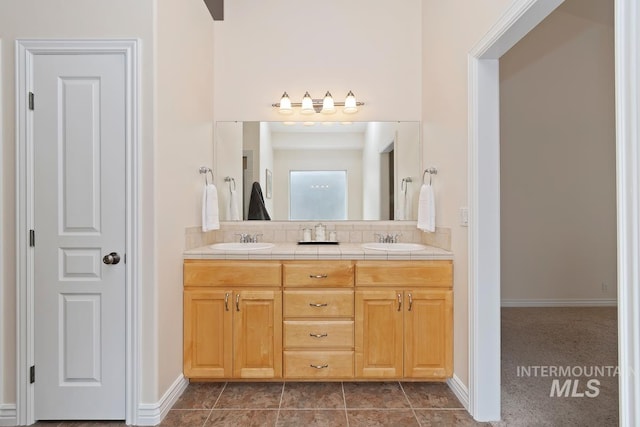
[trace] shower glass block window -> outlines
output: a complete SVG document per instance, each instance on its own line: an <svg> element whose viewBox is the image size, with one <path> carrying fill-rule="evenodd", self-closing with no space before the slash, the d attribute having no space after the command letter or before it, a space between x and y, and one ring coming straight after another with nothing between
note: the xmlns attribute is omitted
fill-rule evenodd
<svg viewBox="0 0 640 427"><path fill-rule="evenodd" d="M290 220L347 220L347 171L290 171Z"/></svg>

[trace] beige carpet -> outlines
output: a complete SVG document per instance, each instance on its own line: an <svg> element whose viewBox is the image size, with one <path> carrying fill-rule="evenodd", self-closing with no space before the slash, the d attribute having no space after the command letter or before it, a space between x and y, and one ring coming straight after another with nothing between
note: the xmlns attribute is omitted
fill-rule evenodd
<svg viewBox="0 0 640 427"><path fill-rule="evenodd" d="M616 308L609 307L599 308L503 308L501 314L502 328L502 421L497 426L586 426L603 427L618 425L618 379L608 367L617 367L617 315ZM570 369L569 376L561 376L567 368ZM553 367L557 367L558 372L554 375ZM551 397L555 379L556 384Z"/></svg>

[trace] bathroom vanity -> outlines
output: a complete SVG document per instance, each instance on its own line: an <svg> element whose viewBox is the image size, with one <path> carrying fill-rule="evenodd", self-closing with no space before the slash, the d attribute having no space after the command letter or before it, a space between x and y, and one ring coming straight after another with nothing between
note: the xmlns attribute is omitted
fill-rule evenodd
<svg viewBox="0 0 640 427"><path fill-rule="evenodd" d="M323 257L321 249L314 253L305 248L304 257L295 255L296 245L279 246L267 252L228 256L223 253L211 254L205 250L186 253L184 263L184 376L196 380L399 380L444 380L452 376L452 262L450 253L435 250L434 255L410 253L386 255L343 247L339 255Z"/></svg>

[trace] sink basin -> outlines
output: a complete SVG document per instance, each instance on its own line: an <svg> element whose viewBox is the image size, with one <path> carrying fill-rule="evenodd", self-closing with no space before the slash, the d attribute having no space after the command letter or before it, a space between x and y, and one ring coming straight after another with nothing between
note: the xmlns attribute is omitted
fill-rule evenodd
<svg viewBox="0 0 640 427"><path fill-rule="evenodd" d="M276 245L272 243L262 242L248 243L230 242L226 242L224 243L217 243L209 246L212 249L230 251L247 251L269 249Z"/></svg>
<svg viewBox="0 0 640 427"><path fill-rule="evenodd" d="M383 243L373 242L371 243L363 243L362 246L364 249L368 249L384 251L401 251L405 252L410 251L418 251L426 249L426 246L421 244L415 243Z"/></svg>

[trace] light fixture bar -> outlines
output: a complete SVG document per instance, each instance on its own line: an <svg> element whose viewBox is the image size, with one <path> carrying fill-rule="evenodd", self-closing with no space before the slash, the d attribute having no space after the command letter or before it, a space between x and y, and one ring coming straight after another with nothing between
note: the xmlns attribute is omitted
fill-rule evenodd
<svg viewBox="0 0 640 427"><path fill-rule="evenodd" d="M286 92L283 95L281 102L271 104L272 107L278 108L280 113L285 114L292 114L292 108L302 108L302 113L305 114L311 113L314 111L317 113L324 112L322 108L327 106L327 97L333 98L328 91L323 99L313 98L306 91L304 102L291 102ZM366 103L358 101L354 103L355 97L352 91L348 91L347 98L344 102L334 101L332 103L334 107L346 107L344 112L347 114L355 113L357 111L357 107L364 106ZM313 111L309 110L310 103ZM331 110L326 113L331 114ZM280 107L284 105L284 109Z"/></svg>
<svg viewBox="0 0 640 427"><path fill-rule="evenodd" d="M322 109L323 103L323 99L312 99L313 105L315 109L319 111L318 108ZM338 106L342 107L346 106L344 102L338 102L334 101L334 104L337 108ZM297 102L299 103L291 102L291 107L301 107L303 103ZM278 108L280 107L280 103L274 103L270 106ZM357 101L356 104L358 106L363 106L366 104L363 102Z"/></svg>

